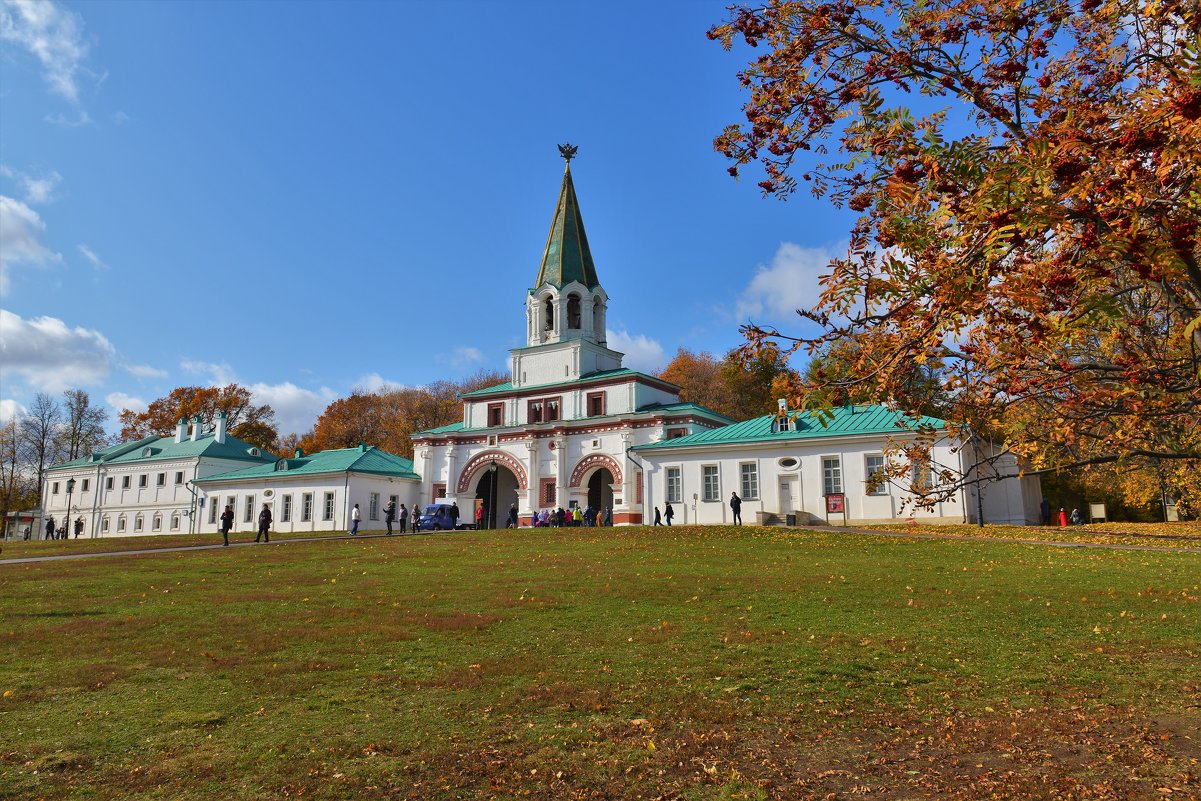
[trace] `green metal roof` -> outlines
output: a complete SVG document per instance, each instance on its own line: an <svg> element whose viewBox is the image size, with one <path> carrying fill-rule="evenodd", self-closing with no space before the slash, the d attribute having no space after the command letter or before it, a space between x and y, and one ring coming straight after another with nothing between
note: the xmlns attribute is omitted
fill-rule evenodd
<svg viewBox="0 0 1201 801"><path fill-rule="evenodd" d="M590 289L598 287L599 283L587 240L575 192L569 165L564 174L562 186L534 289L549 283L559 289L573 281L581 283Z"/></svg>
<svg viewBox="0 0 1201 801"><path fill-rule="evenodd" d="M604 415L601 417L614 418L623 417L629 414L639 414L693 412L698 412L718 420L730 420L732 419L699 404L683 402L668 404L651 404L640 407L629 413ZM448 425L413 433L413 437L420 436L482 431L495 431L498 427L492 426L488 427L468 428L461 422L456 422ZM599 418L577 418L579 419L554 421L558 423L569 423ZM520 428L523 426L509 426L508 428Z"/></svg>
<svg viewBox="0 0 1201 801"><path fill-rule="evenodd" d="M645 412L678 412L695 411L700 412L712 417L727 420L733 423L734 419L713 410L700 404L689 402L678 402L668 404L656 403L645 405L635 410L640 413Z"/></svg>
<svg viewBox="0 0 1201 801"><path fill-rule="evenodd" d="M537 385L525 385L518 388L513 386L512 381L462 394L463 398L484 397L508 392L534 390L542 391L619 377L640 377L650 379L656 382L676 386L669 382L628 368L620 368L612 370L597 371L566 381Z"/></svg>
<svg viewBox="0 0 1201 801"><path fill-rule="evenodd" d="M227 433L224 444L216 442L215 434L210 432L199 436L196 440L185 439L181 442L175 442L174 435L165 437L153 436L112 446L98 451L91 455L53 466L50 470L102 464L127 464L197 457L201 456L222 459L249 461L258 463L275 461L275 456ZM252 450L258 450L259 456L253 455Z"/></svg>
<svg viewBox="0 0 1201 801"><path fill-rule="evenodd" d="M420 476L414 472L412 461L373 447L360 446L352 448L323 451L294 458L286 458L275 460L270 464L237 470L197 479L196 483L262 478L354 472L420 480Z"/></svg>
<svg viewBox="0 0 1201 801"><path fill-rule="evenodd" d="M840 436L879 434L895 434L925 428L944 428L944 420L930 417L913 418L881 406L844 406L833 408L831 419L823 421L816 412L797 412L795 430L776 432L772 430L776 415L771 414L719 428L659 442L634 446L633 450L653 450L694 446L706 446L762 442L780 442Z"/></svg>

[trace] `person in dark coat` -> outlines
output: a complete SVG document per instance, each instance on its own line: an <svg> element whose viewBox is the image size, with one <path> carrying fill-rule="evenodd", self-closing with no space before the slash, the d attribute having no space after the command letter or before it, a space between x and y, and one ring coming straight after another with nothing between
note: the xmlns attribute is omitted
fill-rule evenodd
<svg viewBox="0 0 1201 801"><path fill-rule="evenodd" d="M732 510L733 522L736 525L742 525L741 510L742 499L734 492L732 492L729 504Z"/></svg>
<svg viewBox="0 0 1201 801"><path fill-rule="evenodd" d="M662 524L661 514L659 509L656 505L654 508L654 517L653 526L661 526Z"/></svg>
<svg viewBox="0 0 1201 801"><path fill-rule="evenodd" d="M674 517L674 510L670 502L665 504L665 510L664 515L666 522L666 526L672 526L672 521Z"/></svg>
<svg viewBox="0 0 1201 801"><path fill-rule="evenodd" d="M384 510L385 514L385 520L387 528L387 536L393 536L393 522L395 518L396 510L395 502L390 499Z"/></svg>
<svg viewBox="0 0 1201 801"><path fill-rule="evenodd" d="M518 507L516 503L512 504L508 514L508 528L518 528Z"/></svg>
<svg viewBox="0 0 1201 801"><path fill-rule="evenodd" d="M405 534L408 520L408 510L403 502L400 506L399 517L399 529L401 534Z"/></svg>
<svg viewBox="0 0 1201 801"><path fill-rule="evenodd" d="M46 531L46 539L49 540L53 539L55 531L54 518L50 517L51 518L47 518L45 527Z"/></svg>
<svg viewBox="0 0 1201 801"><path fill-rule="evenodd" d="M221 526L221 530L224 540L224 546L229 546L229 541L228 536L233 524L234 514L231 505L226 505L220 517Z"/></svg>
<svg viewBox="0 0 1201 801"><path fill-rule="evenodd" d="M262 537L265 542L269 542L269 529L272 522L272 514L267 503L263 503L261 512L258 517L258 534L255 541L257 544Z"/></svg>
<svg viewBox="0 0 1201 801"><path fill-rule="evenodd" d="M1050 526L1052 523L1052 508L1048 499L1043 498L1040 505L1041 522L1045 526Z"/></svg>
<svg viewBox="0 0 1201 801"><path fill-rule="evenodd" d="M460 516L460 510L456 502L452 502L450 510L450 513L452 528L457 530Z"/></svg>

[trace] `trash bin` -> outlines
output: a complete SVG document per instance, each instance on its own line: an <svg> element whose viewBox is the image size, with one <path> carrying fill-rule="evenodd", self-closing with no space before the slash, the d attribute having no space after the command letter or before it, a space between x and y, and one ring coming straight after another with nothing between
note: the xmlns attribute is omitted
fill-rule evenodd
<svg viewBox="0 0 1201 801"><path fill-rule="evenodd" d="M797 514L786 514L785 518L787 526L797 526Z"/></svg>

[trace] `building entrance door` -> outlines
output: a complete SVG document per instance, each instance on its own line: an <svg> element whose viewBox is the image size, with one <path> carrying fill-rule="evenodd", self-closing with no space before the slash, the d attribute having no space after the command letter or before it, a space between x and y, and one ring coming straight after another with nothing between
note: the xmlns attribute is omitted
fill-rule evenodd
<svg viewBox="0 0 1201 801"><path fill-rule="evenodd" d="M796 495L797 481L796 477L781 477L779 480L779 507L778 511L780 515L785 515L794 513L798 507L798 499Z"/></svg>

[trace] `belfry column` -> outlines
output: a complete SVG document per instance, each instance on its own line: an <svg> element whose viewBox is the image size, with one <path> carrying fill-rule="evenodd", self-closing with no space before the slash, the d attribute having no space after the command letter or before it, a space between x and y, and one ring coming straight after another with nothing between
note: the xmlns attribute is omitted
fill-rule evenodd
<svg viewBox="0 0 1201 801"><path fill-rule="evenodd" d="M446 454L447 473L446 484L447 494L448 498L457 501L457 495L458 477L456 461L456 445L452 443L447 447Z"/></svg>
<svg viewBox="0 0 1201 801"><path fill-rule="evenodd" d="M532 524L532 516L537 513L540 501L539 494L539 441L532 437L525 442L528 456L526 462L528 481L528 486L523 503L519 511L522 525Z"/></svg>
<svg viewBox="0 0 1201 801"><path fill-rule="evenodd" d="M567 440L565 436L555 436L552 442L555 448L556 480L556 507L562 507L566 509L569 501L567 484L569 477L568 468Z"/></svg>

